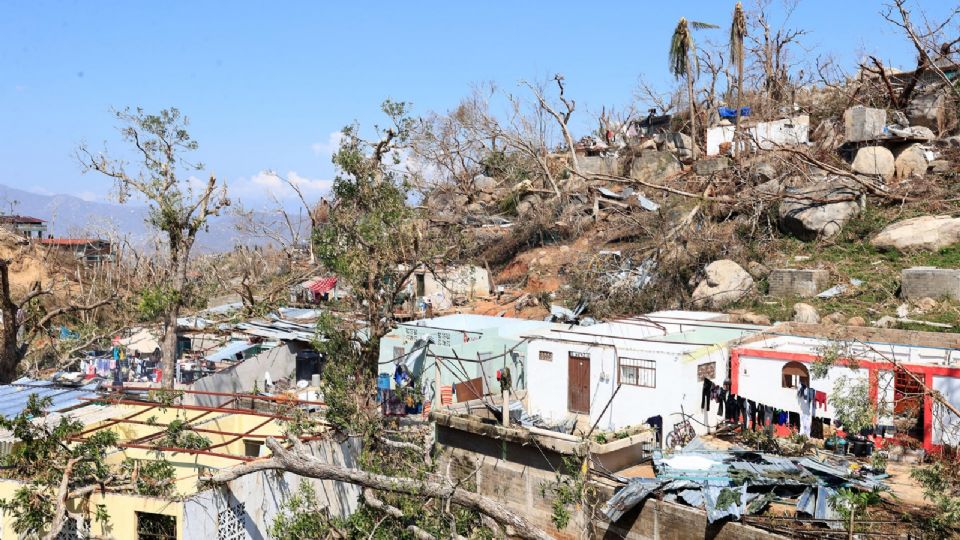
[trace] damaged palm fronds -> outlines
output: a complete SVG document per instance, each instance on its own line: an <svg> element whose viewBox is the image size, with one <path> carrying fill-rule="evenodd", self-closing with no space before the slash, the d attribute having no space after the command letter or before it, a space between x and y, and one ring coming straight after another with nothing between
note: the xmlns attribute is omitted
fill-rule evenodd
<svg viewBox="0 0 960 540"><path fill-rule="evenodd" d="M601 512L613 523L634 507L653 495L665 501L681 503L704 509L710 523L725 519L740 520L743 516L761 514L773 503L794 505L797 517L804 515L827 522L838 518L829 501L841 488L867 492L885 490L886 486L877 479L867 475L856 475L841 466L808 457L790 458L767 453L739 450L717 451L686 449L672 454L653 453L653 463L656 477L622 479L626 484L604 504Z"/></svg>

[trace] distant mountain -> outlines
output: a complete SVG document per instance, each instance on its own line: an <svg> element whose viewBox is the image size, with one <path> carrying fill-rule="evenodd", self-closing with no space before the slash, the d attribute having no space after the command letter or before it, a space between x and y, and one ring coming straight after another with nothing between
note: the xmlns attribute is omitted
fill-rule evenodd
<svg viewBox="0 0 960 540"><path fill-rule="evenodd" d="M0 214L15 213L47 220L48 234L58 237L82 237L89 236L109 238L127 237L133 245L141 247L152 245L152 231L146 223L147 209L143 206L87 201L71 195L48 195L38 194L0 184ZM237 230L238 217L228 212L224 215L212 218L209 223L209 230L198 233L197 246L198 250L210 252L229 251L237 244L256 245L269 243L261 239L253 238ZM269 214L256 214L264 223L270 220Z"/></svg>

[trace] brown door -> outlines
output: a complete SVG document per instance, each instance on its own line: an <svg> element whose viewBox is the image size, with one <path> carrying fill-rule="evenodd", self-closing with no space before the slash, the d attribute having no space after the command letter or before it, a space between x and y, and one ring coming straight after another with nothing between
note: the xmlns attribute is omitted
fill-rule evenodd
<svg viewBox="0 0 960 540"><path fill-rule="evenodd" d="M568 409L572 412L585 414L589 414L590 400L590 389L589 385L590 377L590 360L589 355L581 353L575 353L571 352L569 356L568 373Z"/></svg>
<svg viewBox="0 0 960 540"><path fill-rule="evenodd" d="M473 379L454 385L454 390L458 403L462 403L470 400L481 399L484 393L483 390L483 380L482 376L477 378Z"/></svg>

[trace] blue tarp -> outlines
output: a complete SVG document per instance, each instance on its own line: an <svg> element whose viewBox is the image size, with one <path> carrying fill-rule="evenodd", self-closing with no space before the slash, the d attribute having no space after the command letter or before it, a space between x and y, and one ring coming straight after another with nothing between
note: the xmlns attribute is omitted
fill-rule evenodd
<svg viewBox="0 0 960 540"><path fill-rule="evenodd" d="M735 118L737 115L737 110L734 108L723 107L719 107L718 110L719 116L722 118ZM740 113L741 117L749 117L751 113L751 107L745 106L740 108Z"/></svg>

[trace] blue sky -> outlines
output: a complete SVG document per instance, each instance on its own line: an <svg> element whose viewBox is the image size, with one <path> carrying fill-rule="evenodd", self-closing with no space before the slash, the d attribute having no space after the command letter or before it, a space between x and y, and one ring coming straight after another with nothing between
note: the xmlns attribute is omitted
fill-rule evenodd
<svg viewBox="0 0 960 540"><path fill-rule="evenodd" d="M716 23L725 28L699 35L723 42L734 1L608 2L346 2L211 2L5 1L0 26L0 183L41 193L68 193L92 199L107 198L112 184L104 178L82 173L72 153L81 140L99 148L105 140L118 146L111 107L141 106L150 111L176 105L191 118L193 135L200 141L199 158L251 207L264 203L269 187L257 173L268 168L298 177L313 194L320 194L334 174L329 152L338 129L356 119L366 126L380 119L378 104L386 97L412 102L417 113L452 108L474 83L492 81L511 91L519 79L545 79L560 71L567 77L569 95L577 99L579 127L593 127L586 113L607 105L622 107L631 101L640 73L657 84L667 84L666 50L670 34L679 16ZM897 65L912 65L912 47L879 16L883 2L800 0L790 25L810 30L804 42L811 56L830 54L850 68L863 53L875 54ZM915 0L911 3L935 17L950 8L944 0ZM782 4L772 1L774 20Z"/></svg>

